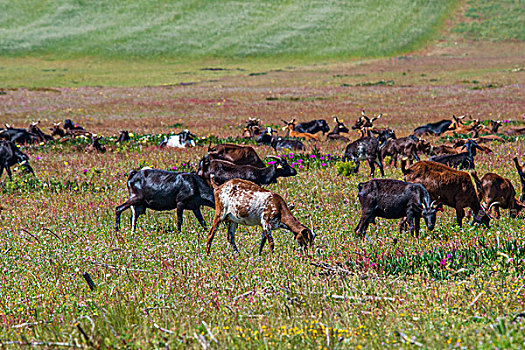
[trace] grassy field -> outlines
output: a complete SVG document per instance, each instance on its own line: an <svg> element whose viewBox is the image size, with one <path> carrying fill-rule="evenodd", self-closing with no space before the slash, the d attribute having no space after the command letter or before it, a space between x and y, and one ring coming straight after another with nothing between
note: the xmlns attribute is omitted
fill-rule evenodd
<svg viewBox="0 0 525 350"><path fill-rule="evenodd" d="M82 151L86 141L57 143L27 148L37 178L18 176L0 184L2 203L0 237L0 343L7 348L28 344L44 347L185 348L266 348L382 348L387 346L437 348L516 348L523 345L524 278L523 215L511 220L506 213L488 229L471 226L457 227L450 207L439 218L433 234L424 229L420 239L398 232L395 221L381 220L369 230L373 245L353 238L360 210L356 197L357 182L368 180L365 164L359 175L346 178L336 171L345 144L322 141L317 154L310 143L306 155L290 155L293 162L302 159L298 175L268 187L295 205L294 214L318 234L310 260L297 251L289 232L275 232L276 252L257 255L258 228L238 228L239 256L231 252L223 227L217 235L209 257L203 252L207 232L199 227L194 217L186 213L182 233L174 232L174 213L149 212L140 219L136 235L129 235L129 213L124 213L122 231L113 233L114 207L127 199L126 181L128 170L146 165L164 169L194 169L206 147L183 150L160 150L155 145L159 138L143 136L188 128L201 137L241 135L243 120L259 116L265 125L279 126L282 119L328 119L336 113L350 126L364 107L371 114L385 113L378 126L392 126L401 137L422 123L465 113L484 119L499 118L522 124L525 98L521 43L474 46L435 47L421 55L265 72L257 75L231 74L189 85L128 87L9 88L0 90L0 120L20 127L40 118L43 128L68 117L103 136L110 151L103 155L87 155ZM519 191L519 181L510 159L525 152L525 142L521 139L511 143L489 145L495 153L476 157L478 174L493 171L509 178ZM135 140L128 145L119 147L112 141L121 128L135 132ZM400 170L387 167L386 177L402 178ZM97 287L92 292L82 275L88 272ZM210 224L214 211L205 208L205 218ZM258 147L260 155L272 154L270 148Z"/></svg>
<svg viewBox="0 0 525 350"><path fill-rule="evenodd" d="M0 56L48 55L59 58L70 57L99 56L115 58L132 57L158 58L205 57L224 57L228 58L256 56L277 57L282 56L320 58L360 56L379 56L408 50L419 46L436 33L457 2L451 0L434 2L399 0L387 2L364 0L350 2L309 0L305 1L208 1L200 0L169 2L156 0L142 1L106 1L96 2L64 0L58 1L1 1L3 11L0 15Z"/></svg>
<svg viewBox="0 0 525 350"><path fill-rule="evenodd" d="M398 137L408 135L417 125L467 113L476 118L505 120L503 128L525 124L525 48L520 27L523 20L521 1L397 1L388 3L376 1L245 1L124 2L110 1L0 1L0 123L22 128L39 119L44 130L67 118L102 136L109 151L101 155L85 154L86 138L24 147L37 176L25 176L15 170L13 182L0 178L0 348L62 348L197 349L218 348L285 349L410 348L469 349L524 348L525 276L524 212L512 220L506 212L488 228L456 225L452 208L439 215L433 233L424 228L419 239L398 230L396 221L380 219L368 229L372 244L353 237L360 213L356 184L369 179L366 163L356 176L341 176L344 142L308 143L305 153L284 153L299 173L268 187L295 205L294 215L318 234L310 258L300 253L288 231L275 231L276 251L257 254L260 229L239 227L236 240L241 254L234 254L226 239L225 227L219 229L209 256L204 252L207 233L188 212L181 233L175 232L175 212L149 212L140 218L135 235L129 234L129 211L123 214L121 231L113 232L114 208L128 198L126 183L129 170L144 167L194 171L210 140L224 141L240 135L247 118L259 117L264 125L280 128L283 119L326 119L332 127L334 114L351 126L364 107L369 115L384 113L377 126L394 128ZM520 193L520 184L511 160L515 155L524 163L525 138L489 144L494 153L476 155L477 173L495 172L510 179ZM187 128L199 136L198 146L191 149L158 149L162 135ZM120 129L135 133L131 142L120 146L114 143ZM387 166L386 177L402 179L401 170ZM262 145L256 148L261 157L275 152ZM215 212L207 208L202 211L209 225ZM86 272L94 282L94 291L85 280ZM428 138L435 146L449 140Z"/></svg>

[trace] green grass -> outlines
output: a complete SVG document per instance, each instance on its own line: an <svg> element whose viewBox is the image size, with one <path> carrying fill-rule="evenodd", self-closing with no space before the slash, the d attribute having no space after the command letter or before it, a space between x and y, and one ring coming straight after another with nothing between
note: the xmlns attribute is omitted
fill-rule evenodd
<svg viewBox="0 0 525 350"><path fill-rule="evenodd" d="M497 1L485 0L468 0L464 15L464 19L452 30L468 39L483 40L525 40L525 3L521 0L501 0Z"/></svg>
<svg viewBox="0 0 525 350"><path fill-rule="evenodd" d="M458 1L422 1L400 0L390 1L364 0L348 2L335 0L281 1L208 1L202 0L180 1L87 1L77 0L41 1L4 1L0 2L0 56L50 55L59 58L98 56L115 58L134 57L178 58L185 57L278 57L283 56L320 58L362 56L381 56L409 50L422 45L437 33L443 21L450 13Z"/></svg>

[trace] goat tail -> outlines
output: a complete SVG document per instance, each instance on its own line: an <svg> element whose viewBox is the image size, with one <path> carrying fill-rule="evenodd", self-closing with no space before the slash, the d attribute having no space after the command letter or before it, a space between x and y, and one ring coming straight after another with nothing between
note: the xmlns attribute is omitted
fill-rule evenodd
<svg viewBox="0 0 525 350"><path fill-rule="evenodd" d="M476 186L477 190L479 194L480 197L482 193L482 185L481 181L478 176L476 171L474 170L470 172L470 173L473 179Z"/></svg>
<svg viewBox="0 0 525 350"><path fill-rule="evenodd" d="M211 186L214 191L220 186L216 184L214 179L215 175L213 174L211 174L210 177L210 182Z"/></svg>
<svg viewBox="0 0 525 350"><path fill-rule="evenodd" d="M518 158L519 157L514 157L513 160L518 173L521 176L519 177L524 177L525 175L522 168L519 163Z"/></svg>

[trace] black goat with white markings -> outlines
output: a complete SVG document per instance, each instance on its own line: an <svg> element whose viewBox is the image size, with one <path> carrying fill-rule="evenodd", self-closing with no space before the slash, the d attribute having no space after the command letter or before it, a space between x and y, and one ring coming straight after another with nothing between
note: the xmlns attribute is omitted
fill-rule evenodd
<svg viewBox="0 0 525 350"><path fill-rule="evenodd" d="M426 189L420 184L412 183L391 179L374 179L367 182L358 184L358 196L361 206L361 218L355 232L358 237L363 237L370 223L375 223L375 218L380 217L390 219L397 219L406 218L412 235L419 236L420 224L420 219L424 218L426 225L429 230L433 230L435 224L437 211L442 209L442 206L431 200L430 196Z"/></svg>
<svg viewBox="0 0 525 350"><path fill-rule="evenodd" d="M192 210L200 224L206 229L206 225L199 207L204 206L215 208L214 194L212 190L205 182L202 178L192 173L175 172L155 169L146 168L139 171L131 171L127 181L127 185L130 196L126 202L116 207L115 230L119 230L121 213L128 208L131 208L132 214L132 221L131 234L135 231L137 219L140 215L144 214L147 208L159 211L163 211L177 209L177 230L180 231L183 223L183 210Z"/></svg>
<svg viewBox="0 0 525 350"><path fill-rule="evenodd" d="M258 185L266 185L277 182L277 178L284 177L294 176L298 173L294 168L289 165L285 159L274 156L268 156L268 158L272 158L277 161L273 164L269 165L265 168L259 168L248 165L238 165L222 160L217 160L205 161L199 164L199 169L197 174L211 184L210 176L213 175L215 184L220 185L232 179L241 179L250 181Z"/></svg>

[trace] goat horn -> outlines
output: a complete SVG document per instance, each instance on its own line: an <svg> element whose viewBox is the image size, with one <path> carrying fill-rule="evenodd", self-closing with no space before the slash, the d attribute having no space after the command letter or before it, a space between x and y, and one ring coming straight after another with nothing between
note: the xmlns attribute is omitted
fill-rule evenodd
<svg viewBox="0 0 525 350"><path fill-rule="evenodd" d="M492 204L488 207L487 212L489 212L494 205L501 205L501 202L492 202L494 203L490 203Z"/></svg>
<svg viewBox="0 0 525 350"><path fill-rule="evenodd" d="M364 108L361 112L362 116L365 116L365 111Z"/></svg>
<svg viewBox="0 0 525 350"><path fill-rule="evenodd" d="M268 155L264 158L276 159L277 160L281 160L283 159L279 157L274 155Z"/></svg>
<svg viewBox="0 0 525 350"><path fill-rule="evenodd" d="M430 207L438 206L437 205L437 204L436 200L433 200L430 205Z"/></svg>

